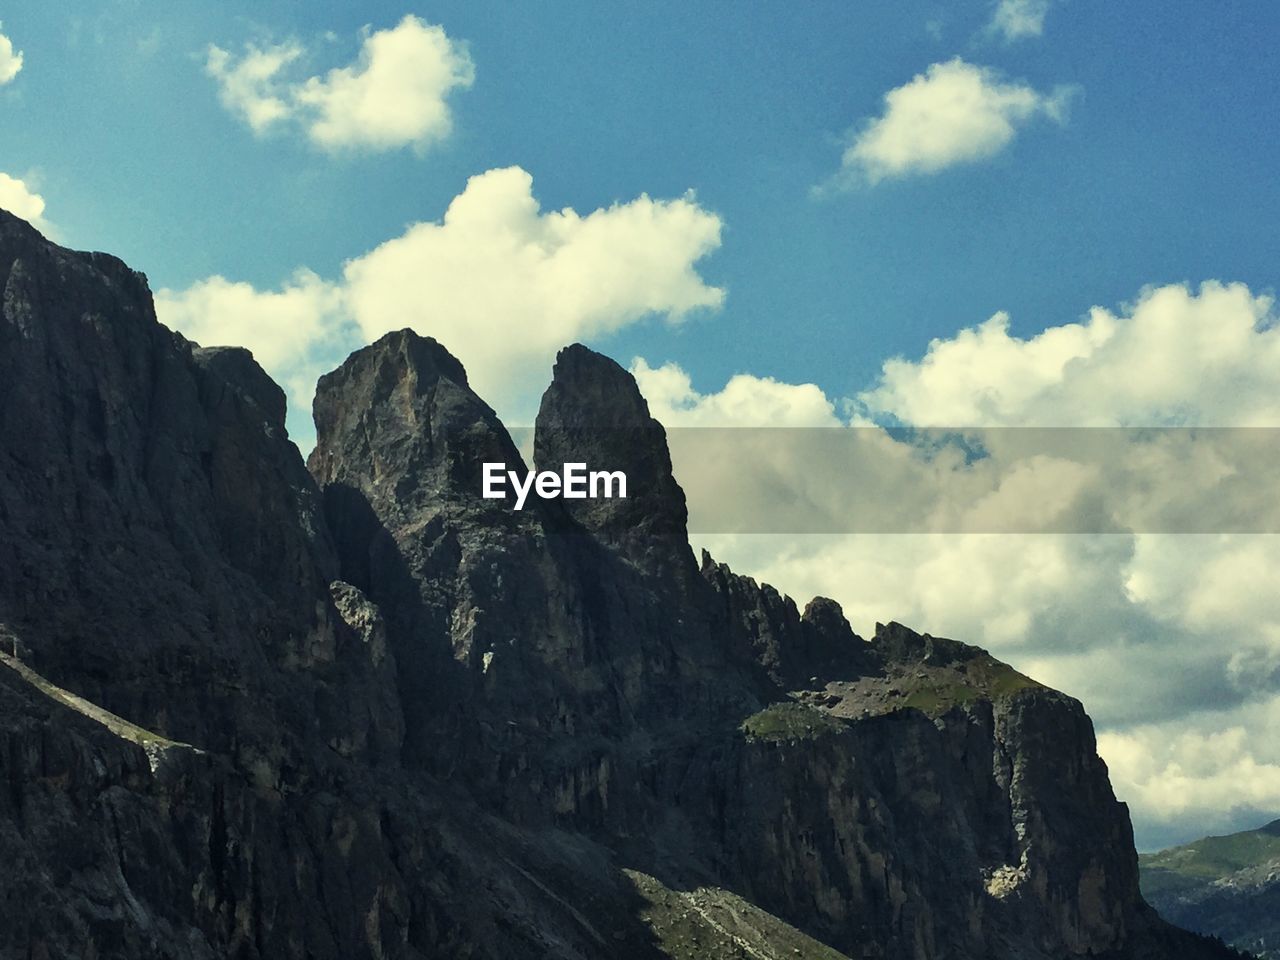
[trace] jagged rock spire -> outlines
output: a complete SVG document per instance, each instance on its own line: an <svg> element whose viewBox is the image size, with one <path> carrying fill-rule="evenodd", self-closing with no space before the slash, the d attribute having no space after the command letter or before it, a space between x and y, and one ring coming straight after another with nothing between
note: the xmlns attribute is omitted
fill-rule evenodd
<svg viewBox="0 0 1280 960"><path fill-rule="evenodd" d="M687 544L687 509L684 494L673 475L665 429L652 416L634 378L616 362L577 343L558 352L551 384L544 394L536 422L534 459L538 469L559 470L565 462L584 462L589 470L621 470L627 475L628 498L565 500L565 507L579 524L635 561L650 563L678 556L678 562L692 568L692 557Z"/></svg>
<svg viewBox="0 0 1280 960"><path fill-rule="evenodd" d="M425 500L483 510L487 503L480 499L482 462L503 460L514 469L524 468L519 453L492 409L470 389L463 365L437 341L405 329L388 334L355 353L337 369L319 379L314 407L318 441L308 466L321 484L343 483L361 490L373 504L398 502L411 509ZM498 509L498 502L488 502L489 508Z"/></svg>

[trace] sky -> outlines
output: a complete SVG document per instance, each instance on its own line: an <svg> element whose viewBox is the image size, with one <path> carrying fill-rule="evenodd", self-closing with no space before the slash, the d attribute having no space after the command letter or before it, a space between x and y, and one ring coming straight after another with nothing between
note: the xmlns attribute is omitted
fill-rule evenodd
<svg viewBox="0 0 1280 960"><path fill-rule="evenodd" d="M513 425L531 422L558 346L580 339L632 368L656 415L669 425L863 427L893 465L910 453L881 426L1280 426L1280 345L1276 313L1280 68L1273 3L1050 0L735 5L704 2L384 3L105 0L95 4L0 3L0 203L70 247L111 251L148 275L162 320L202 344L243 343L288 391L290 432L304 450L314 441L308 409L315 378L381 333L406 326L437 337L466 363L473 385ZM1029 521L1023 534L704 535L716 556L803 599L818 591L838 599L860 632L891 618L979 645L1085 701L1143 849L1260 824L1280 815L1280 600L1280 544L1272 534L1062 533ZM987 510L1076 510L1112 483L1107 471L1049 469L1019 450L996 449L981 478ZM1170 477L1212 493L1223 472L1185 450L1160 449ZM854 494L833 481L813 494L835 510Z"/></svg>

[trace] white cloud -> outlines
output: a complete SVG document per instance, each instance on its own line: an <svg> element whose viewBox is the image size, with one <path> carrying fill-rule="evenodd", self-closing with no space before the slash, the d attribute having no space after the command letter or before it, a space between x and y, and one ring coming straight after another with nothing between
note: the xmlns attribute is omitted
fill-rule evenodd
<svg viewBox="0 0 1280 960"><path fill-rule="evenodd" d="M641 357L632 362L631 371L648 403L653 416L669 427L738 427L742 426L817 427L841 426L844 422L837 417L834 405L815 384L794 385L744 374L733 376L721 391L707 396L694 391L690 376L674 362L653 368Z"/></svg>
<svg viewBox="0 0 1280 960"><path fill-rule="evenodd" d="M0 172L0 207L26 220L42 232L50 233L50 226L43 216L46 205L42 196L32 190L25 181Z"/></svg>
<svg viewBox="0 0 1280 960"><path fill-rule="evenodd" d="M15 50L9 37L0 32L0 86L12 81L22 69L24 61L23 53Z"/></svg>
<svg viewBox="0 0 1280 960"><path fill-rule="evenodd" d="M964 515L1066 510L1079 488L1097 479L1072 463L1047 465L1041 456L988 459L971 465L959 451L942 450L923 460L914 446L862 421L845 431L835 403L814 384L795 385L743 374L732 377L721 391L705 394L694 391L688 374L672 362L656 368L636 359L631 368L654 416L668 427L676 476L690 493L691 522L697 529L714 530L714 505L729 501L733 516L764 528L799 516L809 531L814 517L831 517L824 529L834 532L884 523L902 530L928 523L927 512L946 508L963 515L948 521L951 527L964 527ZM877 620L899 619L925 629L1006 647L1027 644L1036 618L1088 603L1099 610L1099 586L1107 582L1114 602L1124 603L1120 572L1129 555L1129 538L917 534L785 535L702 533L697 540L731 565L802 597L822 594L840 599L856 628L869 632Z"/></svg>
<svg viewBox="0 0 1280 960"><path fill-rule="evenodd" d="M988 31L1002 36L1006 42L1042 35L1045 21L1051 5L1051 0L999 0L988 27Z"/></svg>
<svg viewBox="0 0 1280 960"><path fill-rule="evenodd" d="M1170 549L1171 538L1147 535L1137 536L1133 560L1126 569L1124 585L1128 599L1154 620L1207 639L1225 658L1227 684L1242 697L1254 697L1280 688L1280 592L1277 588L1277 572L1280 568L1280 537L1269 534L1225 534L1193 537L1184 549Z"/></svg>
<svg viewBox="0 0 1280 960"><path fill-rule="evenodd" d="M1124 584L1129 598L1161 619L1208 634L1228 630L1236 639L1270 637L1280 641L1280 591L1275 590L1276 574L1280 569L1280 538L1269 535L1244 535L1224 534L1197 537L1194 553L1167 551L1166 537L1138 536L1134 558Z"/></svg>
<svg viewBox="0 0 1280 960"><path fill-rule="evenodd" d="M931 342L921 360L893 359L883 365L879 384L859 397L871 414L892 417L916 425L955 426L1155 426L1172 424L1234 426L1280 425L1280 334L1270 297L1255 295L1244 285L1205 282L1196 293L1182 284L1146 289L1135 304L1119 314L1096 306L1082 322L1052 327L1026 340L1010 335L1008 315L998 314L979 326Z"/></svg>
<svg viewBox="0 0 1280 960"><path fill-rule="evenodd" d="M474 78L474 68L467 51L449 39L441 27L430 25L409 15L396 28L367 35L357 64L329 72L324 78L312 77L296 93L298 104L316 113L308 128L312 140L326 148L366 147L383 150L407 144L426 146L450 134L452 118L445 99L454 88L470 88Z"/></svg>
<svg viewBox="0 0 1280 960"><path fill-rule="evenodd" d="M786 544L763 537L704 537L713 553L733 565L746 555L752 564L742 569L802 599L821 594L839 600L854 627L865 635L873 631L875 623L896 620L925 631L991 647L1016 662L1025 662L1048 638L1037 635L1037 627L1052 616L1098 604L1105 588L1114 596L1117 568L1127 550L1125 538L967 534L933 535L862 534L797 538ZM1087 643L1082 632L1058 643Z"/></svg>
<svg viewBox="0 0 1280 960"><path fill-rule="evenodd" d="M832 402L814 385L795 385L744 375L735 376L719 393L697 394L684 371L672 363L656 369L639 359L632 368L654 414L668 425L672 454L689 498L691 529L704 533L1126 533L1280 532L1280 506L1274 500L1274 478L1280 459L1271 431L1198 431L1009 429L893 432L864 420L848 430Z"/></svg>
<svg viewBox="0 0 1280 960"><path fill-rule="evenodd" d="M1004 82L994 69L970 64L958 58L934 64L905 84L884 94L884 114L868 122L844 151L838 182L848 187L859 182L876 183L884 179L937 172L951 166L986 159L1000 152L1013 140L1019 128L1040 115L1062 123L1072 91L1064 86L1045 94L1024 83Z"/></svg>
<svg viewBox="0 0 1280 960"><path fill-rule="evenodd" d="M296 415L289 429L305 443L311 431L302 411L308 412L316 374L339 364L348 350L405 326L437 338L463 361L475 390L514 422L536 410L537 397L547 380L556 350L574 340L600 338L654 314L677 323L695 309L719 307L725 292L702 281L696 263L719 247L721 222L691 197L657 201L645 195L582 215L571 209L541 212L528 173L514 166L473 176L439 222L421 222L346 264L341 278L329 281L302 270L279 291L264 291L215 276L182 291L161 290L156 299L161 319L204 345L237 344L248 346L273 376L288 385Z"/></svg>
<svg viewBox="0 0 1280 960"><path fill-rule="evenodd" d="M655 313L677 323L693 310L719 307L725 291L707 284L696 272L696 264L720 245L721 221L689 195L675 200L654 200L645 195L582 215L571 209L542 212L532 192L532 177L513 166L472 177L440 222L415 223L402 235L349 262L343 271L347 307L368 340L403 325L436 337L463 361L477 391L500 409L511 409L544 385L556 350L574 340L600 338Z"/></svg>
<svg viewBox="0 0 1280 960"><path fill-rule="evenodd" d="M304 53L300 45L291 42L264 48L248 45L244 54L237 60L227 50L211 45L208 50L205 68L207 74L219 82L219 99L227 109L239 115L255 133L262 133L272 126L293 116L294 107L290 93L279 80L280 72Z"/></svg>
<svg viewBox="0 0 1280 960"><path fill-rule="evenodd" d="M420 151L447 137L453 125L448 100L453 90L470 88L474 79L474 67L465 47L449 38L443 29L409 14L394 28L371 32L366 28L359 56L354 63L299 82L288 82L284 75L306 52L300 44L291 42L261 48L250 44L239 58L212 44L207 51L206 72L218 82L222 104L243 118L257 134L288 122L299 124L313 143L326 151L359 150L390 150L411 145Z"/></svg>

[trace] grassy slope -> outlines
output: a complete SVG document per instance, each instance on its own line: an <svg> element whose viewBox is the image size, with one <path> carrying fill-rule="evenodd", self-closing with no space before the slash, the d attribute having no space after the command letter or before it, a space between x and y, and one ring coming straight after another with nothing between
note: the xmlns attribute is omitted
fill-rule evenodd
<svg viewBox="0 0 1280 960"><path fill-rule="evenodd" d="M1280 859L1280 819L1257 830L1218 837L1211 837L1156 853L1140 855L1144 893L1152 896L1197 887L1207 882Z"/></svg>
<svg viewBox="0 0 1280 960"><path fill-rule="evenodd" d="M992 700L1040 685L1011 667L983 653L966 664L966 673L963 679L940 683L931 678L917 681L908 692L903 706L918 709L932 716L944 713L952 707L985 698Z"/></svg>
<svg viewBox="0 0 1280 960"><path fill-rule="evenodd" d="M750 739L772 742L813 739L828 733L837 733L845 727L842 723L816 708L795 702L782 702L770 706L743 721L740 729Z"/></svg>

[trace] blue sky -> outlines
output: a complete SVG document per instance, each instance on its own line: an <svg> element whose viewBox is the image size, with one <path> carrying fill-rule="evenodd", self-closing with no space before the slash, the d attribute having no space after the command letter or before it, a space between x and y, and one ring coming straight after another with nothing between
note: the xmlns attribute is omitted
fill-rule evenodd
<svg viewBox="0 0 1280 960"><path fill-rule="evenodd" d="M728 291L724 309L670 330L660 323L639 324L597 343L617 356L677 361L708 388L741 371L817 383L837 397L868 387L882 361L1006 309L1023 335L1135 297L1143 285L1217 278L1273 286L1280 194L1273 185L1280 126L1269 121L1280 98L1272 4L1108 3L1071 0L1051 7L1041 35L1010 43L983 31L992 13L988 3L754 5L733 18L718 4L231 3L7 4L1 29L27 54L24 73L0 91L0 170L34 180L64 241L114 251L147 272L155 287L183 287L211 273L272 287L301 265L327 275L416 220L436 220L472 174L517 163L530 173L542 207L588 210L638 196L675 197L689 189L725 222L722 247L699 266L703 277ZM351 62L364 24L387 29L412 11L467 44L475 65L475 86L451 96L455 133L420 156L410 148L332 157L293 135L254 136L223 109L201 64L210 42L237 52L246 41L305 43L314 72ZM881 111L881 96L931 65L957 55L1042 89L1066 83L1080 88L1065 124L1032 123L991 160L813 199L809 190L835 172L847 133Z"/></svg>
<svg viewBox="0 0 1280 960"><path fill-rule="evenodd" d="M110 250L149 275L163 319L204 343L245 342L291 393L290 432L308 446L307 394L315 376L379 332L411 324L459 353L487 397L514 422L530 418L557 345L579 338L633 366L655 412L669 423L837 425L858 422L959 425L1203 423L1280 426L1280 350L1271 295L1277 281L1280 69L1275 4L1077 0L865 3L311 3L110 0L97 4L0 4L0 200L73 247ZM797 594L833 594L857 621L895 618L978 643L1085 700L1103 732L1103 750L1146 847L1264 821L1280 813L1280 654L1280 605L1258 599L1279 590L1247 571L1280 568L1276 538L1165 539L1130 537L815 543L720 541L718 555ZM274 56L280 66L255 85L240 82ZM1142 676L1143 697L1115 678Z"/></svg>

